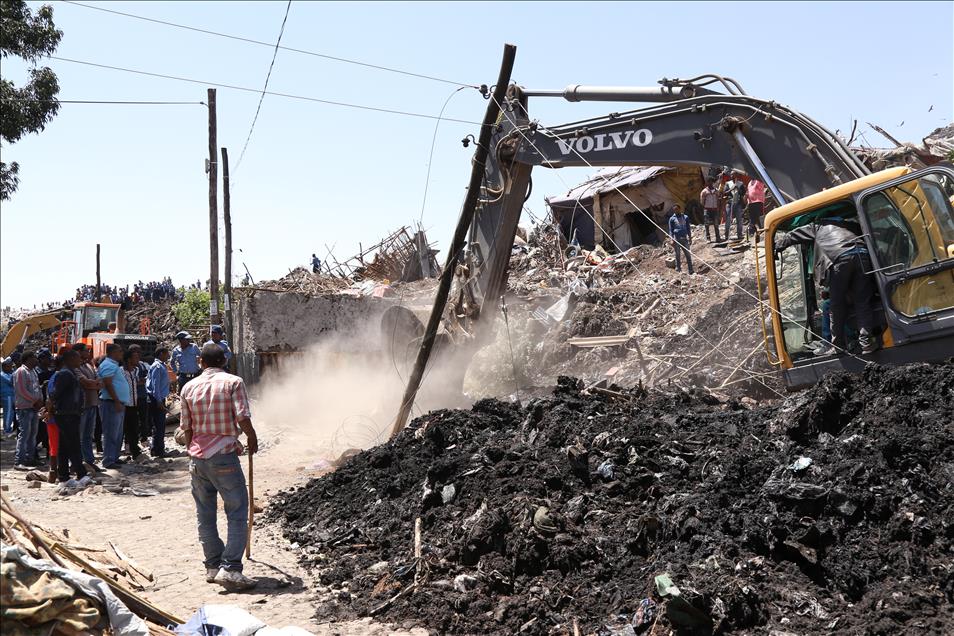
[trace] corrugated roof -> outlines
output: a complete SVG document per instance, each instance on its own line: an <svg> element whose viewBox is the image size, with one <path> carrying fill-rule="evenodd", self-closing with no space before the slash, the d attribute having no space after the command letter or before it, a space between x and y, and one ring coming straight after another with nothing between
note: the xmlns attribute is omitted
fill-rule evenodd
<svg viewBox="0 0 954 636"><path fill-rule="evenodd" d="M659 166L628 166L624 167L609 167L599 170L593 177L571 189L565 196L546 197L547 204L558 206L576 202L578 199L581 203L593 198L594 194L609 192L621 187L638 185L651 179L666 171L672 170L674 168Z"/></svg>

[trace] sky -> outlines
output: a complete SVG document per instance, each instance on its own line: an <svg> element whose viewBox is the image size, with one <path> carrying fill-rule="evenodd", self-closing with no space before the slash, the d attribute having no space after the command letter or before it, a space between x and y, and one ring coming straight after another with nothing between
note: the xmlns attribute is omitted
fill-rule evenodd
<svg viewBox="0 0 954 636"><path fill-rule="evenodd" d="M504 43L517 45L513 81L529 88L562 88L570 84L649 86L663 77L690 77L710 71L737 79L750 95L779 101L809 115L832 130L848 131L854 118L869 145L890 145L863 122L877 123L899 139L915 141L954 119L953 2L779 3L600 3L596 2L402 3L296 2L291 3L281 45L471 84L494 84ZM44 131L2 148L3 160L20 162L20 189L0 209L0 306L24 307L69 297L79 285L95 282L95 245L102 244L102 282L123 285L170 276L178 284L209 278L209 241L207 108L202 105L65 105ZM402 226L420 223L439 249L449 244L465 193L473 151L459 142L478 125L363 110L267 95L243 158L239 161L259 99L257 92L217 89L218 146L228 148L232 168L233 273L238 280L247 266L255 281L279 277L331 249L340 261ZM56 56L200 80L193 84L55 60L45 61L59 76L61 100L206 101L206 81L262 89L274 49L170 27L53 1L55 24L65 33ZM270 91L436 116L447 102L443 117L479 123L487 104L477 91L441 82L280 50L269 83ZM277 39L286 2L91 2L87 4L267 42ZM632 107L541 98L530 100L531 116L550 126ZM528 207L538 217L545 216L544 196L563 193L588 175L586 169L538 170ZM3 61L3 77L21 83L26 67L9 58Z"/></svg>

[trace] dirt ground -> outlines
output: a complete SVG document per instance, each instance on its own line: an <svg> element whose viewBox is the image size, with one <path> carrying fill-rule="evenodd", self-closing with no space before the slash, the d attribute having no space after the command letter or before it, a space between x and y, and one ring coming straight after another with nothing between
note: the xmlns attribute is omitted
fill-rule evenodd
<svg viewBox="0 0 954 636"><path fill-rule="evenodd" d="M0 482L10 489L5 493L18 511L34 523L61 534L67 531L69 539L81 545L106 548L108 540L156 577L154 586L141 594L184 622L204 603L237 605L273 627L295 625L319 635L350 635L421 634L425 632L398 631L366 620L320 623L314 618L322 589L297 563L297 553L277 533L275 527L262 522L254 530L251 560L246 563L245 573L260 582L255 590L247 593L227 593L219 586L205 582L201 548L197 537L194 505L190 490L188 459L185 455L163 461L150 460L103 473L101 485L68 497L57 497L55 485L43 483L39 489L29 489L24 472L13 470L15 439L0 441ZM255 458L255 489L258 505L267 505L269 494L318 474L306 468L309 459L281 444L269 444L267 432L260 431L264 448ZM117 483L126 478L129 488L158 491L153 497L111 493L106 488ZM226 522L220 506L219 531L224 538ZM242 460L247 473L247 459Z"/></svg>

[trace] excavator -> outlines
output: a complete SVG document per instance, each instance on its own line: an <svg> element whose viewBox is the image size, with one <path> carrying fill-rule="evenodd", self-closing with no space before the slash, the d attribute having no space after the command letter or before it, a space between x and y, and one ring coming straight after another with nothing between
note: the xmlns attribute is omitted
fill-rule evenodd
<svg viewBox="0 0 954 636"><path fill-rule="evenodd" d="M132 334L122 333L124 322L120 304L85 302L78 302L72 308L72 320L59 320L64 310L31 315L14 324L7 333L0 346L0 357L6 358L31 336L39 332L56 329L51 337L50 350L55 354L64 346L81 342L87 344L91 349L95 358L105 355L106 345L115 342L120 344L124 349L133 344L139 344L143 351L143 359L151 362L155 353L157 338L149 333L149 322L144 320L140 325L140 334Z"/></svg>
<svg viewBox="0 0 954 636"><path fill-rule="evenodd" d="M769 317L761 322L768 362L779 369L788 389L805 387L833 370L861 371L868 363L889 364L942 360L954 354L954 166L943 163L916 171L904 166L872 173L843 140L809 117L776 102L749 96L735 79L714 75L704 75L690 79L664 79L651 87L570 86L562 90L534 90L510 84L491 138L481 194L459 263L454 316L464 332L472 335L493 314L506 288L509 260L518 222L532 186L531 173L536 165L548 168L653 165L722 166L764 181L776 207L764 219L764 288L760 271L758 305ZM821 289L812 281L812 246L793 246L775 255L775 237L817 219L836 215L856 220L863 229L877 289L873 306L881 347L875 353L817 356L814 345L821 339ZM530 117L529 99L561 98L570 102L635 102L653 105L558 126L544 126ZM853 311L848 319L849 330L854 323Z"/></svg>

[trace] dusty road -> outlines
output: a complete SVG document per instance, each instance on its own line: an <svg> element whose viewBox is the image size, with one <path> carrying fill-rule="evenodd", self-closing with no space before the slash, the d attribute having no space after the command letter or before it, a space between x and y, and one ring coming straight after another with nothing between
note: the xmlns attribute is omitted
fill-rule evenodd
<svg viewBox="0 0 954 636"><path fill-rule="evenodd" d="M103 484L67 497L56 497L56 485L43 483L39 489L28 488L25 473L13 470L14 439L0 441L0 482L8 487L7 495L18 510L34 523L60 533L67 529L71 541L93 547L107 547L108 540L155 576L155 584L142 595L184 621L202 605L208 603L238 605L272 627L295 625L319 635L398 634L424 634L419 630L415 632L394 631L387 626L363 621L320 625L312 618L322 590L310 575L298 567L296 555L274 526L259 522L254 531L251 560L246 564L245 574L260 581L256 589L247 593L227 593L217 585L206 583L198 538L186 455L157 461L151 459L102 474ZM306 458L281 444L271 443L262 433L263 449L255 458L255 492L258 505L267 505L269 495L317 474L306 468ZM152 497L112 493L105 488L126 479L130 488L157 491ZM220 504L219 533L224 537L226 522ZM243 465L247 472L247 459L243 457Z"/></svg>

